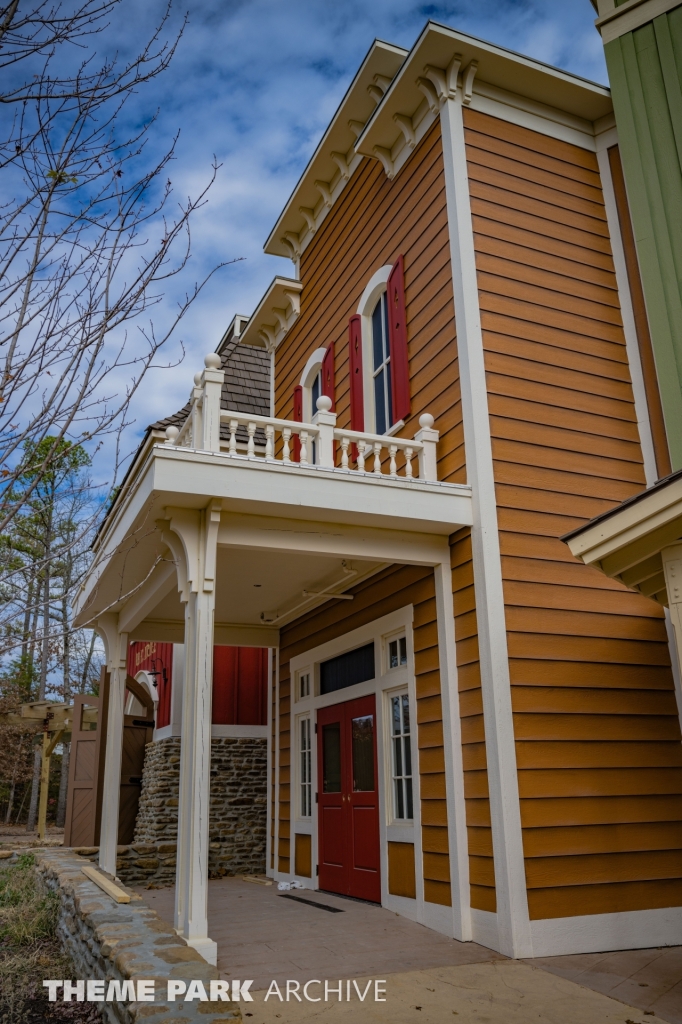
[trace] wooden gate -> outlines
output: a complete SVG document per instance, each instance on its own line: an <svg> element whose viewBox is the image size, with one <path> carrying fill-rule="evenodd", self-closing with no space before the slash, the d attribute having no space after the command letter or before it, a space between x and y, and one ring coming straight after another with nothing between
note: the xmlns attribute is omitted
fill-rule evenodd
<svg viewBox="0 0 682 1024"><path fill-rule="evenodd" d="M109 674L103 671L100 683L100 696L80 695L75 698L72 732L64 843L66 847L95 846L99 845L101 820L103 812L102 797L108 711L109 685ZM145 717L124 716L119 813L118 844L125 845L132 843L141 790L145 745L152 740L154 724L153 717L153 701L147 690L131 677L127 677L126 686L145 707ZM88 709L96 709L95 716Z"/></svg>
<svg viewBox="0 0 682 1024"><path fill-rule="evenodd" d="M100 766L104 750L101 706L104 698L90 695L75 696L72 728L64 842L64 846L94 846L98 844L101 805ZM88 709L96 709L96 717L88 714Z"/></svg>

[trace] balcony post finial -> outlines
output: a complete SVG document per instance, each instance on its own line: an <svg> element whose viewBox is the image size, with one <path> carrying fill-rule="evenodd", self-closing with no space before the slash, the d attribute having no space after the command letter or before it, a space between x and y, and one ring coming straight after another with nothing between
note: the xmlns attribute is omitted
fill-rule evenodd
<svg viewBox="0 0 682 1024"><path fill-rule="evenodd" d="M313 417L313 423L318 427L319 431L316 448L316 461L319 466L334 467L334 429L336 425L336 414L331 412L332 400L326 395L322 395L316 400L317 411Z"/></svg>
<svg viewBox="0 0 682 1024"><path fill-rule="evenodd" d="M205 369L201 375L201 386L203 390L201 423L202 427L202 439L194 439L194 448L200 447L205 451L220 452L220 408L222 387L224 379L224 372L221 368L221 357L216 353L210 353L204 358Z"/></svg>
<svg viewBox="0 0 682 1024"><path fill-rule="evenodd" d="M414 436L415 441L420 442L423 446L419 453L419 476L421 480L437 481L437 444L439 437L439 432L433 428L434 418L429 413L425 413L420 416L419 423L421 428Z"/></svg>

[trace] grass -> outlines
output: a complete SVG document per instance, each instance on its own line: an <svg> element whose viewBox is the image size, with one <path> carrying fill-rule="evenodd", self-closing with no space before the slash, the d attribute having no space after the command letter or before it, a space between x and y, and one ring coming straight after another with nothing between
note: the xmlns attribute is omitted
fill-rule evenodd
<svg viewBox="0 0 682 1024"><path fill-rule="evenodd" d="M57 891L48 890L36 869L34 855L27 853L19 856L14 864L0 869L0 1024L41 1024L56 1021L89 1024L102 1021L94 1004L80 1003L47 1003L42 983L45 978L74 978L74 969L56 934L60 898Z"/></svg>

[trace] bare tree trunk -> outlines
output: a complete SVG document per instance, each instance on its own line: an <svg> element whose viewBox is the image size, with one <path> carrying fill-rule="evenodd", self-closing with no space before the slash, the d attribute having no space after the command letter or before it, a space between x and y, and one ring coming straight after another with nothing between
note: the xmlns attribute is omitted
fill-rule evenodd
<svg viewBox="0 0 682 1024"><path fill-rule="evenodd" d="M27 793L28 793L28 786L26 786L23 793L22 798L21 804L14 824L18 824L20 820L21 814L23 810L24 805Z"/></svg>
<svg viewBox="0 0 682 1024"><path fill-rule="evenodd" d="M12 773L8 803L5 818L5 824L9 824L11 820L11 816L13 807L16 789L16 777L24 741L24 738L20 735L15 764Z"/></svg>
<svg viewBox="0 0 682 1024"><path fill-rule="evenodd" d="M68 607L68 599L71 589L71 569L72 555L69 551L66 560L66 565L62 582L62 601L63 657L63 699L65 703L70 703L71 699L70 667L70 641ZM63 828L65 821L65 816L68 781L70 745L63 743L59 792L57 808L56 823L58 828Z"/></svg>
<svg viewBox="0 0 682 1024"><path fill-rule="evenodd" d="M43 602L43 631L41 657L41 668L38 700L45 700L49 662L50 625L50 562L52 550L52 526L53 512L50 506L48 513L48 517L45 540L45 560ZM34 762L31 793L26 829L29 833L35 829L36 824L40 783L41 765L42 758L40 749L37 745L34 752Z"/></svg>

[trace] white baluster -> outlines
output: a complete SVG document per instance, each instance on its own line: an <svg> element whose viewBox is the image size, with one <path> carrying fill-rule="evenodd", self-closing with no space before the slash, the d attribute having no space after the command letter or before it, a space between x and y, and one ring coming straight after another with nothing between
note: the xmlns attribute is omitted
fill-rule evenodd
<svg viewBox="0 0 682 1024"><path fill-rule="evenodd" d="M413 449L409 447L405 449L405 458L406 462L405 469L405 477L409 479L413 477L412 463L413 453Z"/></svg>
<svg viewBox="0 0 682 1024"><path fill-rule="evenodd" d="M381 453L383 445L379 442L374 442L374 461L373 472L377 475L381 475Z"/></svg>
<svg viewBox="0 0 682 1024"><path fill-rule="evenodd" d="M247 451L247 455L250 459L255 457L255 446L254 437L256 430L256 424L250 421L247 426L248 438Z"/></svg>
<svg viewBox="0 0 682 1024"><path fill-rule="evenodd" d="M308 465L308 454L307 447L309 435L307 431L300 431L299 435L300 439L300 465Z"/></svg>
<svg viewBox="0 0 682 1024"><path fill-rule="evenodd" d="M389 447L390 461L389 473L394 478L397 474L396 456L397 452L397 445L394 444Z"/></svg>
<svg viewBox="0 0 682 1024"><path fill-rule="evenodd" d="M348 453L349 445L349 438L343 437L341 441L342 450L342 454L341 463L343 469L348 469L349 463L349 457Z"/></svg>
<svg viewBox="0 0 682 1024"><path fill-rule="evenodd" d="M283 444L282 462L287 464L291 462L290 455L290 448L291 428L283 428L282 432Z"/></svg>
<svg viewBox="0 0 682 1024"><path fill-rule="evenodd" d="M274 428L271 424L267 424L265 428L266 441L265 456L266 459L272 459L274 450Z"/></svg>
<svg viewBox="0 0 682 1024"><path fill-rule="evenodd" d="M230 433L229 442L229 454L232 455L237 453L236 435L238 427L238 421L232 418L229 422L229 429Z"/></svg>
<svg viewBox="0 0 682 1024"><path fill-rule="evenodd" d="M365 471L365 441L359 441L357 446L358 450L358 456L357 460L358 464L358 471L363 472Z"/></svg>

